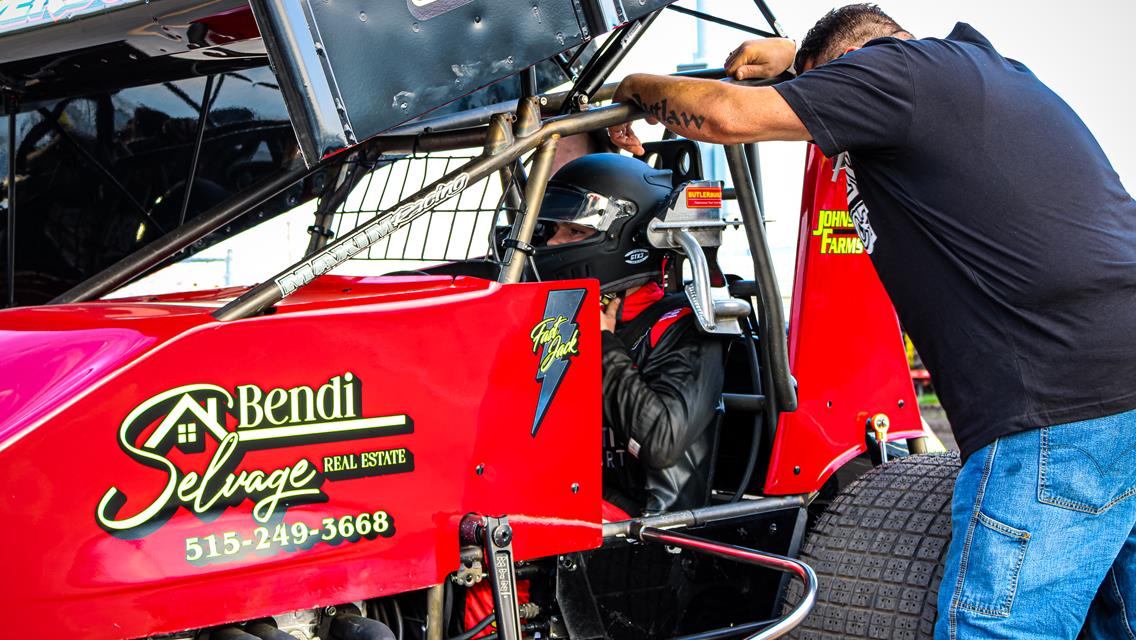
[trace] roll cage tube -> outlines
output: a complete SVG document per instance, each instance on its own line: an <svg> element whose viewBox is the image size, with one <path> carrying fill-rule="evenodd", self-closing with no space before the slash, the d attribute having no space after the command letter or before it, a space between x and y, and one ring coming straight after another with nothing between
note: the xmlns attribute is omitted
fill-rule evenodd
<svg viewBox="0 0 1136 640"><path fill-rule="evenodd" d="M662 10L658 10L639 19L627 23L611 34L600 51L592 56L571 89L567 93L561 107L561 113L583 110L595 97L596 92L601 88L604 82L660 14Z"/></svg>
<svg viewBox="0 0 1136 640"><path fill-rule="evenodd" d="M150 271L172 255L245 214L298 183L337 163L350 162L348 154L338 154L325 158L311 167L300 167L268 177L253 185L236 198L222 203L194 217L181 226L165 234L139 250L53 299L50 304L61 304L90 301L106 295ZM359 162L372 162L385 153L404 153L459 149L481 144L485 140L486 128L482 127L435 134L378 137L359 145Z"/></svg>
<svg viewBox="0 0 1136 640"><path fill-rule="evenodd" d="M215 312L214 317L222 321L236 320L263 312L295 291L413 221L442 201L458 194L466 187L509 165L526 153L560 137L580 133L642 118L645 112L631 105L613 105L548 121L529 135L508 142L511 132L497 143L497 151L489 151L470 163L453 171L360 226L350 233L249 291ZM785 326L777 284L749 166L741 145L726 146L727 157L735 183L735 190L747 231L756 278L762 292L760 325L767 342L777 408L783 411L794 411L797 404L795 387L789 372ZM515 273L524 255L514 251L511 256L509 273ZM518 232L514 240L526 244L531 241L531 224L526 236ZM539 208L530 204L526 217L539 215ZM540 156L548 154L547 147Z"/></svg>
<svg viewBox="0 0 1136 640"><path fill-rule="evenodd" d="M311 257L293 265L213 313L215 318L222 321L236 320L263 312L291 293L383 239L428 211L435 205L462 192L467 185L475 183L501 169L551 139L608 127L644 117L646 113L631 105L618 104L548 121L532 134L501 145L499 151L487 153L448 174L368 221ZM526 243L532 238L517 238Z"/></svg>

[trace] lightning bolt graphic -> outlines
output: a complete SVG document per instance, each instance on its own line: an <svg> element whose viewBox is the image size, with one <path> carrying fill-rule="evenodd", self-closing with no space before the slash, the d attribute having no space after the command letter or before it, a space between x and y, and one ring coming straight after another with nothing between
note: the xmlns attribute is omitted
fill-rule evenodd
<svg viewBox="0 0 1136 640"><path fill-rule="evenodd" d="M542 371L540 363L544 361L549 345L547 343L541 346L537 367L536 381L542 382L532 428L531 435L535 437L548 408L560 385L571 362L571 355L566 355L551 362L547 369ZM561 344L568 344L577 330L576 320L587 290L581 289L553 291L549 293L544 314L545 319L562 317L570 320L559 325L558 330Z"/></svg>

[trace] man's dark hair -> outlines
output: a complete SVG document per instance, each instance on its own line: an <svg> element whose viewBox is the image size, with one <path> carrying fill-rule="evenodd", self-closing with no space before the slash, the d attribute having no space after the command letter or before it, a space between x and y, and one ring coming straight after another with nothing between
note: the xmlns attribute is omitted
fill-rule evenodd
<svg viewBox="0 0 1136 640"><path fill-rule="evenodd" d="M807 64L822 64L839 56L845 48L852 46L860 46L871 39L894 35L905 32L903 28L873 3L862 3L849 5L832 10L820 19L809 31L801 43L795 61L795 67L798 73L803 72Z"/></svg>

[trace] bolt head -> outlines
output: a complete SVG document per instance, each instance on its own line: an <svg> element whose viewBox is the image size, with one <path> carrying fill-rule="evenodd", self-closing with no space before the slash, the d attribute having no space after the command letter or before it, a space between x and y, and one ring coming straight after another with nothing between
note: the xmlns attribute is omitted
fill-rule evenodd
<svg viewBox="0 0 1136 640"><path fill-rule="evenodd" d="M571 490L573 494L578 493L579 489L579 483L573 483L571 486Z"/></svg>
<svg viewBox="0 0 1136 640"><path fill-rule="evenodd" d="M506 546L511 542L513 533L510 526L506 524L502 524L495 528L493 535L494 543L499 546Z"/></svg>
<svg viewBox="0 0 1136 640"><path fill-rule="evenodd" d="M476 466L475 471L478 476L483 475L485 467L486 466L482 463Z"/></svg>

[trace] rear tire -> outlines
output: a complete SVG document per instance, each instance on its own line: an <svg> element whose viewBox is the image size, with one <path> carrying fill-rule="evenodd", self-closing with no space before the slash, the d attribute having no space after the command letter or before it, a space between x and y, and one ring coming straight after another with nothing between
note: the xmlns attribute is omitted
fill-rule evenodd
<svg viewBox="0 0 1136 640"><path fill-rule="evenodd" d="M815 570L820 584L815 609L789 637L804 640L833 640L855 638L931 640L937 611L936 602L951 530L951 497L960 462L957 453L908 456L868 472L840 492L809 532L800 558ZM787 596L787 608L800 601L804 587L797 581L792 581Z"/></svg>

